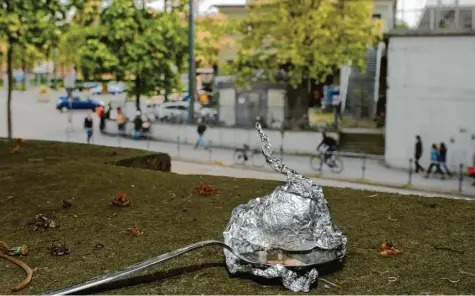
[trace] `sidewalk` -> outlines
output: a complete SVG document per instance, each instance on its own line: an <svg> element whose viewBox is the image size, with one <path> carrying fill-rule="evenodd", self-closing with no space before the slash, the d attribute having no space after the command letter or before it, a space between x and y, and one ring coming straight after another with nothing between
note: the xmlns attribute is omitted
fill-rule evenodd
<svg viewBox="0 0 475 296"><path fill-rule="evenodd" d="M407 185L409 177L408 172L384 167L376 160L351 158L342 158L344 165L344 169L341 174L334 174L325 166L321 174L312 170L309 163L311 157L303 156L283 155L283 161L291 168L305 175L348 182L357 182L363 184L373 184L405 189L410 188L442 193L458 194L459 184L458 179L441 180L434 178L426 179L421 175L412 175L412 186ZM30 139L85 143L86 137L83 127L85 112L73 112L73 131L67 134L68 124L68 114L58 112L55 108L55 102L44 104L39 104L34 101L26 103L27 98L13 99L13 132L15 137ZM93 138L93 144L117 147L117 146L169 153L174 159L178 159L202 163L213 163L222 166L233 166L233 149L212 148L209 152L201 149L196 150L190 145L142 140L138 141L103 135L97 129L99 121L94 117L95 132ZM475 197L475 187L471 185L472 179L464 178L462 185L462 194ZM0 125L0 137L6 137L6 120L1 120ZM0 100L0 112L6 112L4 101ZM256 160L264 164L264 158L259 154ZM261 170L270 171L266 166Z"/></svg>

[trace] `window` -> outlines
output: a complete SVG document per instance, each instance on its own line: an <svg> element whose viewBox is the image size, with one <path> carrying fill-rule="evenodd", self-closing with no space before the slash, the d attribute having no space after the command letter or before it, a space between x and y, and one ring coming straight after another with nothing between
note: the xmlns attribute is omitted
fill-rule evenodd
<svg viewBox="0 0 475 296"><path fill-rule="evenodd" d="M373 20L381 19L382 18L381 14L373 14L372 16Z"/></svg>

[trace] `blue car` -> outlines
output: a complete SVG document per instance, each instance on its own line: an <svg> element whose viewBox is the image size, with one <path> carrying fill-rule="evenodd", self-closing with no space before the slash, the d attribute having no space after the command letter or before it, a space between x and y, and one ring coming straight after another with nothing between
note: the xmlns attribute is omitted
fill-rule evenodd
<svg viewBox="0 0 475 296"><path fill-rule="evenodd" d="M90 110L95 111L96 108L100 106L104 106L104 104L95 100L90 99L82 100L81 101L79 97L73 97L73 99L71 105L71 107L66 96L61 96L63 97L60 97L59 101L56 106L57 109L61 111L65 111L70 109L73 110Z"/></svg>

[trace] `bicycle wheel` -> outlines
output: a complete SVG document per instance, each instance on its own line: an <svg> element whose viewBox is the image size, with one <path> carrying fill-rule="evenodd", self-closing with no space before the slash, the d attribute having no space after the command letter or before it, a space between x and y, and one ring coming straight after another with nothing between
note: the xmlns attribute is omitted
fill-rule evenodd
<svg viewBox="0 0 475 296"><path fill-rule="evenodd" d="M264 157L260 150L256 149L252 151L251 161L251 165L254 167L258 167L259 168L264 166L266 162Z"/></svg>
<svg viewBox="0 0 475 296"><path fill-rule="evenodd" d="M312 155L310 158L310 166L313 170L318 171L320 171L320 167L323 165L322 162L321 155Z"/></svg>
<svg viewBox="0 0 475 296"><path fill-rule="evenodd" d="M243 152L241 149L236 149L235 151L234 149L233 157L235 164L245 165L244 164L246 160Z"/></svg>
<svg viewBox="0 0 475 296"><path fill-rule="evenodd" d="M343 161L339 158L340 157L334 156L332 162L333 160L333 165L331 167L331 171L334 173L338 174L342 172L344 167L343 165Z"/></svg>

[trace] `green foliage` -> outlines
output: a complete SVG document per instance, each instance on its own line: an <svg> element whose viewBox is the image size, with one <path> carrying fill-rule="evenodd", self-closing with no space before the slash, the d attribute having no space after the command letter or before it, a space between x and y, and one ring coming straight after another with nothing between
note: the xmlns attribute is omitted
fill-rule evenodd
<svg viewBox="0 0 475 296"><path fill-rule="evenodd" d="M219 52L226 47L230 47L234 46L234 41L228 34L229 23L225 15L219 14L211 15L196 18L196 43L195 52L197 65L201 67L205 66L210 67L214 65L218 65L220 61L219 58Z"/></svg>
<svg viewBox="0 0 475 296"><path fill-rule="evenodd" d="M85 43L80 47L78 52L80 57L79 64L88 69L95 75L106 73L113 73L119 78L127 78L132 74L135 78L135 84L128 90L138 98L142 95L154 92L156 88L170 89L177 84L178 78L177 73L173 72L174 65L180 66L184 64L187 46L186 39L186 27L181 21L179 10L168 13L161 13L147 10L136 6L133 0L114 0L112 4L102 11L96 26L87 34Z"/></svg>
<svg viewBox="0 0 475 296"><path fill-rule="evenodd" d="M236 28L242 37L238 40L239 49L231 67L237 75L237 84L244 85L256 80L255 74L256 70L263 70L262 78L275 80L277 71L282 68L289 74L289 82L292 87L298 87L306 79L314 79L318 81L323 81L337 69L351 61L362 69L364 65L364 57L367 46L372 46L380 35L380 24L371 20L374 2L368 0L348 1L304 0L298 1L298 6L293 0L279 0L257 4L250 6L248 16L239 22Z"/></svg>

